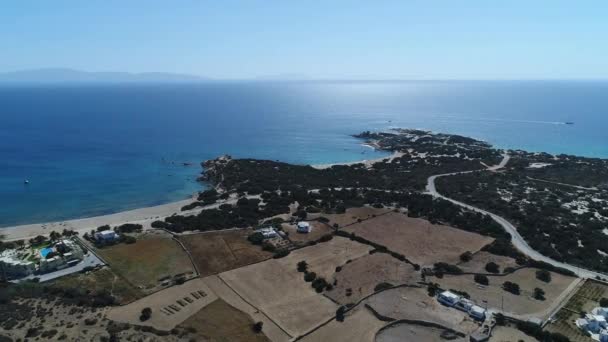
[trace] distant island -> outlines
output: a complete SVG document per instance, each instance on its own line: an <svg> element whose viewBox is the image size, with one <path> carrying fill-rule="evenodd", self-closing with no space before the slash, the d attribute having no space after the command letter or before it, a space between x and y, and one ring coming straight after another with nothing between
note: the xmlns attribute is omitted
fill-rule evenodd
<svg viewBox="0 0 608 342"><path fill-rule="evenodd" d="M111 71L103 72L96 72L84 71L66 68L43 68L41 69L31 69L0 73L0 83L120 83L124 82L133 83L173 83L196 82L206 81L210 78L187 74L156 72L146 72L140 73L118 72Z"/></svg>

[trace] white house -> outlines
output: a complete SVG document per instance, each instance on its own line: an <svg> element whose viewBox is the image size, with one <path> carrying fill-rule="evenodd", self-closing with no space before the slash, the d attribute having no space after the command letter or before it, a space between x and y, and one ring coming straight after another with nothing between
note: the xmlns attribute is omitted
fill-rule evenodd
<svg viewBox="0 0 608 342"><path fill-rule="evenodd" d="M310 223L302 221L297 223L297 232L300 233L310 233L311 229Z"/></svg>
<svg viewBox="0 0 608 342"><path fill-rule="evenodd" d="M438 296L438 301L443 304L451 307L452 306L459 302L461 297L449 291L442 291Z"/></svg>
<svg viewBox="0 0 608 342"><path fill-rule="evenodd" d="M95 233L95 237L97 240L108 241L112 241L118 238L120 236L117 234L112 230L106 230L99 232Z"/></svg>
<svg viewBox="0 0 608 342"><path fill-rule="evenodd" d="M460 310L467 312L474 306L474 303L471 301L465 298L462 298L461 300L454 304L454 307Z"/></svg>
<svg viewBox="0 0 608 342"><path fill-rule="evenodd" d="M257 230L263 235L264 239L269 239L277 237L278 235L275 229L273 228L264 228Z"/></svg>
<svg viewBox="0 0 608 342"><path fill-rule="evenodd" d="M27 276L31 274L35 271L35 266L34 262L26 260L21 259L16 250L6 250L0 254L0 265L3 272L10 278Z"/></svg>
<svg viewBox="0 0 608 342"><path fill-rule="evenodd" d="M475 305L472 305L468 312L471 317L478 320L485 320L485 316L486 310L483 308L479 306Z"/></svg>

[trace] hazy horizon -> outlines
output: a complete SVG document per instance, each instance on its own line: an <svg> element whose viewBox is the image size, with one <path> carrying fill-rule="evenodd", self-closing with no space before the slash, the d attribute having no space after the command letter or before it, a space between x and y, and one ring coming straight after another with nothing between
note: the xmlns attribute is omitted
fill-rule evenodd
<svg viewBox="0 0 608 342"><path fill-rule="evenodd" d="M601 43L608 32L608 4L598 1L576 4L564 1L513 2L497 4L475 1L433 3L414 1L391 1L376 3L337 1L329 3L315 1L297 4L269 1L184 2L179 4L143 1L121 2L78 2L62 0L50 3L10 3L0 14L0 38L3 42L0 72L53 68L65 68L97 72L162 73L193 75L220 80L281 79L324 80L487 80L608 79L607 45Z"/></svg>

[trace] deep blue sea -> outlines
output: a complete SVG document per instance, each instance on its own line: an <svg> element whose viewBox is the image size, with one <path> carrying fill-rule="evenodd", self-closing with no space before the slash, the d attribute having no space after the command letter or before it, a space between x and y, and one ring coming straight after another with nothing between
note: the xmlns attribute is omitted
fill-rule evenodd
<svg viewBox="0 0 608 342"><path fill-rule="evenodd" d="M564 81L418 81L414 82L216 82L174 85L76 85L0 86L0 226L59 220L100 215L182 199L204 187L194 181L201 170L199 162L226 153L238 157L264 158L302 164L352 161L377 157L383 154L363 146L349 135L365 130L383 130L393 127L419 128L466 135L486 140L500 147L604 157L608 157L608 82ZM570 120L575 125L563 125ZM181 163L195 163L187 167Z"/></svg>

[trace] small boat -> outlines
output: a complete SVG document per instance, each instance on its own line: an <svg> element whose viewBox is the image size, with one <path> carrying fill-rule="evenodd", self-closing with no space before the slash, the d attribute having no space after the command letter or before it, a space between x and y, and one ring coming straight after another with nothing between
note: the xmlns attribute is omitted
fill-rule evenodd
<svg viewBox="0 0 608 342"><path fill-rule="evenodd" d="M24 184L29 184L30 183L29 180L25 179L27 180L24 180Z"/></svg>

